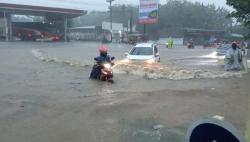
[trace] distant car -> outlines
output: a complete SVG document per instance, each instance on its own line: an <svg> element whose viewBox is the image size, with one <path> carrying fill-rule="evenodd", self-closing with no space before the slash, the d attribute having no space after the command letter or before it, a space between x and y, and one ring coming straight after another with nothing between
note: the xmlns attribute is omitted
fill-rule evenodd
<svg viewBox="0 0 250 142"><path fill-rule="evenodd" d="M147 42L148 40L147 36L144 34L130 34L129 33L128 37L127 41L128 39L127 43L130 44L135 45L137 43L143 42Z"/></svg>
<svg viewBox="0 0 250 142"><path fill-rule="evenodd" d="M42 31L41 34L42 34L42 38L49 41L59 41L63 39L62 35L51 33L53 32Z"/></svg>
<svg viewBox="0 0 250 142"><path fill-rule="evenodd" d="M141 43L139 44L138 44L134 47L132 49L127 55L127 57L125 61L128 62L133 62L140 61L138 62L142 61L142 62L151 64L153 63L160 62L160 56L159 52L157 48L157 45L153 43Z"/></svg>
<svg viewBox="0 0 250 142"><path fill-rule="evenodd" d="M13 31L14 37L21 38L19 39L24 40L28 41L26 40L36 41L36 39L41 38L41 32L37 30L28 28L14 28Z"/></svg>
<svg viewBox="0 0 250 142"><path fill-rule="evenodd" d="M231 44L225 44L223 45L222 46L222 47L217 48L217 55L226 55L227 51L231 48Z"/></svg>

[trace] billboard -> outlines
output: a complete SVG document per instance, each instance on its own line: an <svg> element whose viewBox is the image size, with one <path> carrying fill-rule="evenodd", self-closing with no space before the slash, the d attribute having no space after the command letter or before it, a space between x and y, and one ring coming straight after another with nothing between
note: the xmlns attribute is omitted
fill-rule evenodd
<svg viewBox="0 0 250 142"><path fill-rule="evenodd" d="M122 31L123 29L123 24L119 23L112 23L112 31L115 32ZM105 30L111 30L110 27L111 29L110 25L110 22L102 22L102 29Z"/></svg>
<svg viewBox="0 0 250 142"><path fill-rule="evenodd" d="M158 8L159 0L140 0L139 13L139 23L142 24L155 24L159 22L158 19Z"/></svg>

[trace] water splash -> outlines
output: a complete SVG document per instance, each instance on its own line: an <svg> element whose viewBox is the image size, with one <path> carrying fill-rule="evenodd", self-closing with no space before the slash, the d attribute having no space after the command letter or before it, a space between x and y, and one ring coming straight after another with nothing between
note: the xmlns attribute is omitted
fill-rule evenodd
<svg viewBox="0 0 250 142"><path fill-rule="evenodd" d="M92 66L92 65L88 63L84 63L76 60L68 60L60 59L56 57L51 56L44 51L39 49L35 49L31 51L33 52L32 53L35 57L44 62L50 62L61 63L71 66L84 67L88 67Z"/></svg>
<svg viewBox="0 0 250 142"><path fill-rule="evenodd" d="M146 79L163 79L178 80L199 79L210 79L221 78L238 77L242 77L242 75L247 72L228 72L222 71L206 70L188 69L184 69L179 67L171 62L163 64L132 64L128 64L121 61L118 61L114 64L116 64L113 68L114 73L117 74L123 74L140 76ZM89 63L86 63L75 60L62 59L55 57L51 56L44 51L39 49L34 49L36 50L32 50L33 55L40 60L44 62L48 62L61 63L71 66L82 67L92 67L93 64Z"/></svg>
<svg viewBox="0 0 250 142"><path fill-rule="evenodd" d="M231 72L219 71L207 70L185 69L179 68L176 66L170 64L164 65L157 64L155 65L146 65L124 64L117 64L114 69L114 72L118 74L138 75L143 77L147 79L162 79L179 80L198 79L210 79L221 78L238 77L242 77L242 75L246 72Z"/></svg>

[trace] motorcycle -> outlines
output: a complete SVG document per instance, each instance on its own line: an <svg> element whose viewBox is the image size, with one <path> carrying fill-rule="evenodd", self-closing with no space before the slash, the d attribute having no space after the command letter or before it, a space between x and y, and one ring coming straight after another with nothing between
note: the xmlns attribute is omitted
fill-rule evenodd
<svg viewBox="0 0 250 142"><path fill-rule="evenodd" d="M169 49L169 44L168 43L165 44L167 49L168 47Z"/></svg>
<svg viewBox="0 0 250 142"><path fill-rule="evenodd" d="M97 62L96 63L93 68L90 76L90 79L95 79L103 81L105 81L109 82L114 83L113 78L113 72L112 67L114 64L113 60L116 58L112 57L111 60L111 62L107 62L99 63L98 59L97 58L93 59Z"/></svg>
<svg viewBox="0 0 250 142"><path fill-rule="evenodd" d="M190 49L194 49L194 44L192 43L188 43L187 48Z"/></svg>
<svg viewBox="0 0 250 142"><path fill-rule="evenodd" d="M113 73L112 66L115 64L111 63L106 63L108 62L101 64L101 73L100 80L103 81L107 81L113 83L114 82L113 79Z"/></svg>

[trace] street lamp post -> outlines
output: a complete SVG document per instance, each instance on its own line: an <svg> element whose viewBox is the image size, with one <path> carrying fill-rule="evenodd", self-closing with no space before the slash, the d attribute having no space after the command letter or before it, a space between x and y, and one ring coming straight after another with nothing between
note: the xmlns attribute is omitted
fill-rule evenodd
<svg viewBox="0 0 250 142"><path fill-rule="evenodd" d="M110 27L111 39L111 43L112 41L112 37L113 39L112 34L112 2L115 0L106 0L110 5Z"/></svg>

